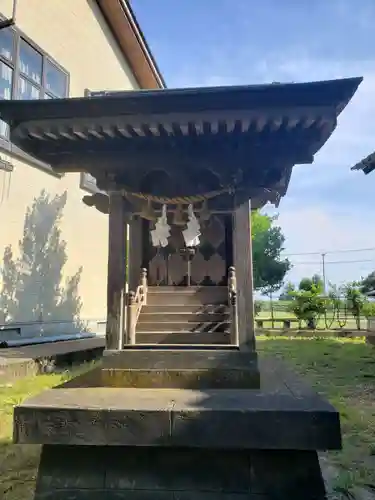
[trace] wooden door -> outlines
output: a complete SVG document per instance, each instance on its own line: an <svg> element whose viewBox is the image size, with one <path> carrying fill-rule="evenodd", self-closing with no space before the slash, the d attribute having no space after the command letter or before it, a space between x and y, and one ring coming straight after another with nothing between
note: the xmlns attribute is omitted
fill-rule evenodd
<svg viewBox="0 0 375 500"><path fill-rule="evenodd" d="M219 215L212 215L208 221L202 224L201 231L200 243L196 248L196 252L191 261L191 286L212 286L225 285L227 281L227 271L232 262L231 216ZM153 247L151 243L149 222L145 220L144 229L144 239L147 243L144 248L146 265L148 269L148 278L150 286L186 286L188 279L188 265L185 255L181 252L185 247L182 231L184 227L171 225L171 235L169 239L169 244L166 248L160 249Z"/></svg>

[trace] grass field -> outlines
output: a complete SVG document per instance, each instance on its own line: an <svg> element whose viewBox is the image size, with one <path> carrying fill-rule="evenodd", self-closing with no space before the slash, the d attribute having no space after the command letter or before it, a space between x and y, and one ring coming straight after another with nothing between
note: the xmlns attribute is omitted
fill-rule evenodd
<svg viewBox="0 0 375 500"><path fill-rule="evenodd" d="M304 339L260 337L257 342L258 350L261 355L268 354L282 358L299 373L305 377L319 393L327 397L340 412L344 446L343 451L329 453L329 459L341 469L344 482L364 485L375 490L375 351L373 347L367 345L363 339L350 340L346 339Z"/></svg>
<svg viewBox="0 0 375 500"><path fill-rule="evenodd" d="M373 488L375 483L375 351L362 340L274 338L268 337L258 337L257 344L260 355L273 355L285 360L310 381L317 391L326 396L340 410L345 449L341 452L329 453L328 457L341 471L342 480L348 488L351 484L364 484ZM75 371L61 375L44 375L19 381L12 387L0 388L0 499L5 500L31 500L39 457L39 446L21 446L11 444L13 407L27 397L59 384L79 372Z"/></svg>

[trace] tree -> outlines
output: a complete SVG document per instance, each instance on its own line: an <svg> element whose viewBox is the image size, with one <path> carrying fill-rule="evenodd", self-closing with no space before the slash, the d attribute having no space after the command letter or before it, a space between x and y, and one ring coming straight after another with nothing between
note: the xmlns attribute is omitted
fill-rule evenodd
<svg viewBox="0 0 375 500"><path fill-rule="evenodd" d="M293 300L290 305L290 309L300 321L305 320L309 329L316 329L318 316L325 313L327 305L327 299L322 295L323 287L323 283L321 279L318 275L315 275L311 278L305 278L301 279L298 289L289 293Z"/></svg>
<svg viewBox="0 0 375 500"><path fill-rule="evenodd" d="M373 271L365 278L360 282L360 291L365 294L369 294L370 293L375 292L375 271Z"/></svg>
<svg viewBox="0 0 375 500"><path fill-rule="evenodd" d="M318 293L322 294L324 290L324 286L322 278L318 275L314 275L310 278L306 277L301 279L299 286L299 290L310 291L315 287Z"/></svg>
<svg viewBox="0 0 375 500"><path fill-rule="evenodd" d="M280 254L284 250L283 245L285 240L280 227L274 225L277 218L262 214L257 211L252 211L252 234L253 256L253 268L254 288L261 291L266 294L273 293L280 289L286 274L291 269L291 264L288 259L282 259Z"/></svg>
<svg viewBox="0 0 375 500"><path fill-rule="evenodd" d="M371 318L375 317L375 303L373 302L365 302L362 308L362 314L367 318Z"/></svg>
<svg viewBox="0 0 375 500"><path fill-rule="evenodd" d="M292 297L292 293L295 291L295 287L293 283L289 282L285 285L285 286L280 295L279 296L279 300L282 301L290 301Z"/></svg>
<svg viewBox="0 0 375 500"><path fill-rule="evenodd" d="M360 317L367 299L365 295L361 292L361 283L356 282L352 282L347 284L343 287L348 309L356 319L356 324L358 331L361 328L360 323Z"/></svg>

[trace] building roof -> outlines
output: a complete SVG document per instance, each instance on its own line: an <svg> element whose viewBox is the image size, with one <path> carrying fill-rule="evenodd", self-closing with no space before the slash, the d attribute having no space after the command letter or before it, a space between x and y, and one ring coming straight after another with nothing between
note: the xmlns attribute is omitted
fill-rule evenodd
<svg viewBox="0 0 375 500"><path fill-rule="evenodd" d="M146 89L162 88L166 86L164 80L143 34L141 30L128 0L95 0L105 19L111 30L113 35L129 64L140 87Z"/></svg>
<svg viewBox="0 0 375 500"><path fill-rule="evenodd" d="M295 164L312 163L315 154L329 138L336 126L338 116L351 99L362 79L352 78L322 82L183 89L109 92L91 97L36 101L0 101L0 118L9 123L12 142L34 157L49 164L58 172L81 171L88 172L97 179L99 189L108 190L111 182L133 194L142 192L142 179L153 169L167 171L173 178L171 182L159 182L147 195L157 195L159 199L203 195L230 187L231 192L243 192L243 199L253 197L255 193L268 191L265 201L278 199L286 193L292 168Z"/></svg>
<svg viewBox="0 0 375 500"><path fill-rule="evenodd" d="M373 171L375 168L375 152L373 152L352 167L351 170L362 170L366 175Z"/></svg>

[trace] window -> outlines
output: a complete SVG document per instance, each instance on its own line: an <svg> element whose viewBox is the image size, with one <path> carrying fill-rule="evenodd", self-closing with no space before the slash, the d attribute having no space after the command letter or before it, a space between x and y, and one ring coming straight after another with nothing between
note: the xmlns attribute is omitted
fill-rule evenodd
<svg viewBox="0 0 375 500"><path fill-rule="evenodd" d="M9 28L0 30L0 55L9 61L13 61L14 47L14 31Z"/></svg>
<svg viewBox="0 0 375 500"><path fill-rule="evenodd" d="M12 94L13 74L13 65L14 49L15 45L14 40L14 31L8 28L0 30L0 99L11 99ZM8 139L9 134L8 127L4 122L0 120L0 136Z"/></svg>
<svg viewBox="0 0 375 500"><path fill-rule="evenodd" d="M11 99L12 88L13 74L13 69L0 60L0 98L3 99L7 99L7 100ZM7 124L0 120L0 135L8 140L9 133Z"/></svg>
<svg viewBox="0 0 375 500"><path fill-rule="evenodd" d="M53 97L61 98L66 97L67 93L67 75L62 72L59 68L48 59L46 59L45 62L44 73L45 95L46 98L55 98Z"/></svg>
<svg viewBox="0 0 375 500"><path fill-rule="evenodd" d="M0 30L0 99L51 99L68 97L68 73L60 67L45 53L13 26ZM0 120L0 147L9 149L9 132L7 124ZM8 147L5 146L8 141Z"/></svg>

